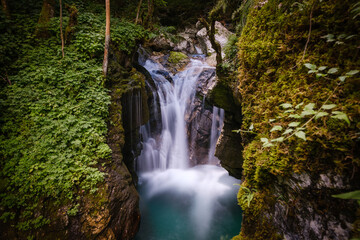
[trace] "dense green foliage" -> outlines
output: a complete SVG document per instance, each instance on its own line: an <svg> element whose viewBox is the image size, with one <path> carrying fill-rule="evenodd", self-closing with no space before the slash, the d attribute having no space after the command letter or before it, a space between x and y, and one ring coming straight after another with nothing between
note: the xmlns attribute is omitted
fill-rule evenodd
<svg viewBox="0 0 360 240"><path fill-rule="evenodd" d="M1 220L13 224L20 230L27 230L40 227L50 222L49 216L43 216L44 210L50 206L67 206L69 216L75 216L78 210L80 197L89 193L96 193L98 184L104 181L105 173L99 171L100 163L110 160L111 151L106 142L109 96L105 86L101 67L104 48L105 22L104 6L100 4L76 1L79 10L78 23L75 27L74 35L70 43L65 46L65 58L61 58L61 45L59 32L59 17L53 17L48 26L50 35L49 39L38 39L34 36L40 5L29 14L24 13L24 9L12 7L13 13L9 20L0 12L0 29L6 34L1 34L0 40L1 63L1 96L0 107L2 111L0 120L1 124L0 146ZM140 26L112 18L112 46L127 54L133 51L139 41L149 34ZM67 25L70 17L64 12L64 29Z"/></svg>

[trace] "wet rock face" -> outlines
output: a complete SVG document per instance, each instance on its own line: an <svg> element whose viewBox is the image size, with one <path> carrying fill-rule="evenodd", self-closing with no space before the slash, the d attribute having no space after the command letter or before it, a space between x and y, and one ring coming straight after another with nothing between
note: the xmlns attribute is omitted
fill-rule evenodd
<svg viewBox="0 0 360 240"><path fill-rule="evenodd" d="M273 220L274 224L282 235L287 239L297 239L301 240L310 239L350 239L351 234L352 224L355 220L356 216L355 211L357 208L355 201L339 199L334 198L330 195L342 192L348 192L350 188L352 179L344 177L333 172L329 172L318 176L311 176L306 173L300 174L293 174L291 179L281 180L275 186L277 194L282 198L276 202L273 211L267 216Z"/></svg>
<svg viewBox="0 0 360 240"><path fill-rule="evenodd" d="M168 38L163 35L158 36L145 45L145 47L157 52L169 51L173 51L182 52L188 54L204 54L208 56L213 56L206 61L211 64L208 65L215 67L216 63L215 58L215 51L212 47L206 29L198 22L195 26L186 28L185 30L177 34L178 42L174 43ZM222 49L224 48L229 38L232 33L228 30L219 22L215 22L216 33L215 36L216 41L218 41ZM222 55L225 57L225 53L223 51Z"/></svg>
<svg viewBox="0 0 360 240"><path fill-rule="evenodd" d="M194 165L199 164L204 164L208 162L208 156L210 144L210 140L212 121L212 106L208 105L206 101L206 96L210 88L212 88L216 81L215 69L210 68L206 69L200 74L197 86L196 85L197 90L195 98L191 109L188 110L185 119L188 127L188 131L189 151L190 160Z"/></svg>
<svg viewBox="0 0 360 240"><path fill-rule="evenodd" d="M227 170L231 176L236 178L241 179L242 175L242 166L243 162L242 151L243 150L241 137L240 134L232 132L235 129L239 129L241 124L238 124L234 121L230 121L227 119L225 119L224 127L218 140L216 147L215 156L220 159L221 166Z"/></svg>

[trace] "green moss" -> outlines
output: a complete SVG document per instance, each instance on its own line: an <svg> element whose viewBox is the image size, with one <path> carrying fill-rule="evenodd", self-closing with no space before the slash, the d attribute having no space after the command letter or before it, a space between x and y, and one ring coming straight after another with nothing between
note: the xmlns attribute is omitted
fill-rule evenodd
<svg viewBox="0 0 360 240"><path fill-rule="evenodd" d="M348 8L357 1L346 1L340 2L333 0L325 1L320 4L315 1L303 3L303 10L299 9L293 1L272 0L261 6L260 1L254 1L254 6L250 11L246 25L238 42L238 64L237 89L241 94L243 117L243 130L253 124L257 136L242 135L247 143L244 149L244 178L248 188L257 189L258 193L249 208L244 212L247 223L242 228L241 239L261 239L259 233L263 232L266 225L261 225L262 221L268 221L262 217L256 218L251 217L259 209L266 210L262 204L267 197L262 192L274 193L273 185L277 182L277 178L288 178L295 172L300 173L305 172L316 175L331 170L340 174L352 170L353 164L359 165L359 152L353 151L356 147L356 134L359 130L360 113L358 105L359 91L358 76L348 80L334 92L337 82L336 77L322 78L316 78L314 74L309 74L303 64L308 62L321 66L335 67L339 68L339 74L343 74L352 69L358 69L360 61L356 54L356 40L350 40L341 45L328 42L321 37L330 33L336 36L343 34L350 36L360 31L359 22L348 15ZM336 110L345 112L351 120L350 127L346 122L328 117L311 121L306 127L307 142L293 137L271 148L264 148L259 140L263 137L273 139L281 136L280 133L269 131L275 124L285 127L293 120L286 117L279 105L283 103L290 103L294 106L302 102L306 104L312 102L319 108L329 96L329 102L337 105ZM313 10L311 36L309 44L304 55L304 49L309 31L309 15ZM267 232L268 239L275 239L277 230L269 228ZM267 206L271 206L271 202L265 202ZM249 231L250 226L255 231ZM269 119L276 119L273 123ZM218 94L222 97L226 94Z"/></svg>
<svg viewBox="0 0 360 240"><path fill-rule="evenodd" d="M170 55L168 59L169 62L172 63L176 64L186 59L188 59L188 56L185 54L181 52L176 52L172 51L171 50Z"/></svg>

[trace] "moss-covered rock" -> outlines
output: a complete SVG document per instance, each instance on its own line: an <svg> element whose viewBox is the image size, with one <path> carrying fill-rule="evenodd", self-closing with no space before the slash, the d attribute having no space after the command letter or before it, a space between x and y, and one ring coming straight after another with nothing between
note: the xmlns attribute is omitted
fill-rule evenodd
<svg viewBox="0 0 360 240"><path fill-rule="evenodd" d="M185 53L179 52L171 51L169 56L168 61L173 64L177 64L189 58L188 57Z"/></svg>
<svg viewBox="0 0 360 240"><path fill-rule="evenodd" d="M241 95L243 119L242 129L248 129L251 125L255 134L243 132L242 136L246 145L244 149L244 178L247 188L258 190L249 207L244 208L244 220L240 239L276 239L280 236L289 239L303 238L307 239L312 235L314 239L331 238L346 238L352 235L350 227L340 228L355 221L355 204L350 201L340 201L331 197L332 194L359 189L360 185L358 170L360 161L358 133L360 116L359 107L359 95L358 74L339 85L339 76L358 68L360 64L357 48L359 42L357 37L351 36L359 32L360 26L358 18L353 18L349 11L356 1L338 1L332 0L319 2L315 0L304 2L271 0L266 2L256 1L248 16L247 23L238 42L238 67L237 88ZM292 105L314 103L318 110L324 103L337 105L333 110L345 112L351 121L350 126L344 121L328 116L317 119L309 117L291 118L279 104L288 103ZM305 126L306 141L294 136L287 138L283 143L274 143L274 147L264 147L261 138L274 139L282 136L282 132L270 131L276 124L286 129L289 122L300 121ZM312 180L311 185L292 192L290 187L293 177L293 173L308 174ZM327 66L325 73L331 68L338 68L338 73L321 77L309 72L304 63L309 63L319 66ZM333 185L323 185L324 179L315 177L329 174L345 184ZM294 217L282 212L280 206L290 209L294 206L300 208L293 213L299 217ZM305 218L312 220L315 224L307 228ZM328 40L327 33L335 36L336 41ZM336 210L334 206L338 206L341 212ZM253 214L260 210L261 215ZM296 201L304 203L299 205Z"/></svg>

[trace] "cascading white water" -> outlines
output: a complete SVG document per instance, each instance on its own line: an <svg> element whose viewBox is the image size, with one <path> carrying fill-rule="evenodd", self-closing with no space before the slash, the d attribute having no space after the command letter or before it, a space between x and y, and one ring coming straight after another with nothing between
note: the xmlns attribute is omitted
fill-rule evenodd
<svg viewBox="0 0 360 240"><path fill-rule="evenodd" d="M154 101L158 100L160 105L161 119L161 132L152 131L150 123L140 127L140 133L142 137L143 150L137 160L137 167L139 175L139 190L141 197L142 222L139 233L136 239L141 240L195 239L200 240L218 239L227 234L236 234L240 228L241 216L241 210L236 207L236 192L238 188L232 185L240 182L229 176L223 168L216 166L197 166L190 168L188 152L187 130L185 120L192 110L192 105L196 92L196 83L203 70L212 68L200 59L191 59L185 70L175 75L169 74L173 81L169 81L169 76L164 77L164 66L149 59L143 65L151 75L157 88L157 95L153 97ZM214 107L214 113L211 134L211 146L212 152L208 154L213 159L217 139L220 134L224 118L224 110ZM158 106L155 101L152 106ZM231 231L229 226L234 227Z"/></svg>
<svg viewBox="0 0 360 240"><path fill-rule="evenodd" d="M210 146L209 150L208 159L209 164L217 164L219 161L217 157L215 157L215 150L217 141L221 133L221 131L223 127L225 114L224 109L220 109L214 106L213 109L212 124L211 129L210 142Z"/></svg>
<svg viewBox="0 0 360 240"><path fill-rule="evenodd" d="M154 139L150 134L150 126L140 128L143 139L143 143L144 147L142 152L138 159L138 168L140 172L151 171L157 169L165 170L171 168L179 168L183 169L187 168L189 164L188 151L188 146L184 116L189 111L190 105L195 95L195 88L197 80L204 68L209 68L208 65L196 59L192 59L186 70L179 73L172 77L173 83L166 79L158 70L164 70L161 65L151 60L146 61L144 67L150 72L157 87L161 111L162 129L159 139Z"/></svg>

